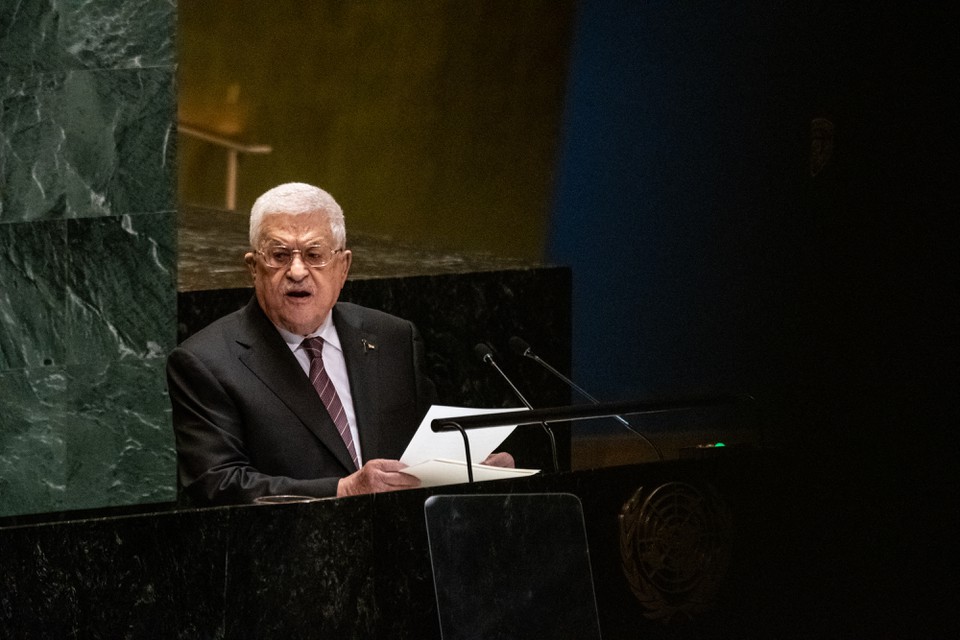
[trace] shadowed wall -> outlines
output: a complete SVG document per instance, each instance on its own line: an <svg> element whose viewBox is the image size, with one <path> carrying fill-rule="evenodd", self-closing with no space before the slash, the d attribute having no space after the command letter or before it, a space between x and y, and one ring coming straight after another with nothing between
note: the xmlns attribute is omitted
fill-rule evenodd
<svg viewBox="0 0 960 640"><path fill-rule="evenodd" d="M794 480L812 499L805 521L809 563L803 568L819 589L810 595L809 616L794 627L803 637L936 637L944 619L956 626L950 597L956 592L955 545L959 485L950 453L957 450L957 259L955 222L960 211L956 114L960 108L960 10L948 3L811 2L785 5L760 1L682 2L582 1L579 8L549 255L574 274L573 372L600 397L668 396L701 390L754 393L771 443L794 447L808 477ZM827 163L814 164L817 119L834 124L833 152Z"/></svg>
<svg viewBox="0 0 960 640"><path fill-rule="evenodd" d="M243 11L231 0L182 3L179 9L181 62L179 72L180 120L241 141L273 145L272 155L244 157L240 167L238 210L245 211L259 194L278 183L297 180L315 183L331 191L342 205L351 231L387 235L415 245L492 253L508 257L540 260L549 210L574 11L572 1L455 1L305 2L294 0L243 3ZM182 202L223 207L224 152L187 138L180 139L180 188Z"/></svg>

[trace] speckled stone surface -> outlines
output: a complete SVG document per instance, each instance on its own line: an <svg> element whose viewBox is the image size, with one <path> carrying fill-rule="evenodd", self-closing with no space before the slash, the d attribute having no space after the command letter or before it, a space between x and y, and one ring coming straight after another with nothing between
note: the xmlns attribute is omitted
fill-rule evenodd
<svg viewBox="0 0 960 640"><path fill-rule="evenodd" d="M796 469L780 458L743 454L702 461L683 461L534 476L526 479L444 487L297 504L259 505L118 515L107 510L72 521L0 527L0 637L25 639L58 637L105 638L132 637L258 639L364 638L427 639L440 637L433 568L424 510L426 500L434 495L570 493L581 503L602 638L826 637L797 634L796 620L807 620L818 591L803 569L817 540L802 534L829 520L829 514L816 515L823 502L793 480ZM730 509L737 534L729 551L729 565L717 574L719 588L705 607L691 607L668 623L658 620L634 595L622 568L620 510L639 489L682 487L694 487L712 503ZM653 518L664 523L655 541L665 563L658 579L672 585L695 567L673 564L709 551L711 536L730 533L696 519L696 505L679 506L667 501ZM539 549L545 588L558 588L549 571L566 563L537 526L512 528L515 539L493 549ZM481 550L464 543L453 529L437 532L439 546L477 567L494 567ZM459 594L487 615L498 616L490 601ZM548 606L528 613L541 618L559 614ZM823 624L819 618L798 628L816 631Z"/></svg>

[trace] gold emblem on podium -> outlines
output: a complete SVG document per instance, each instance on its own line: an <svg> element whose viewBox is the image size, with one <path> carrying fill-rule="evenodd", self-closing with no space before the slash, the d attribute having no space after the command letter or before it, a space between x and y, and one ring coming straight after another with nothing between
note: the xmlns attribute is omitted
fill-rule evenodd
<svg viewBox="0 0 960 640"><path fill-rule="evenodd" d="M713 607L720 583L726 572L729 561L731 542L731 517L727 505L712 487L699 488L687 483L671 482L649 489L640 487L624 505L619 516L621 557L624 573L633 593L646 610L645 617L666 623L678 615L691 617Z"/></svg>

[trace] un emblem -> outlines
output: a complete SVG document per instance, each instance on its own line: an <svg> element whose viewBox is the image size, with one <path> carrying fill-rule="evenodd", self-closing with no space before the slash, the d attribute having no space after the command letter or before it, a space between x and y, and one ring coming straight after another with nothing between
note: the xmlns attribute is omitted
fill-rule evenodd
<svg viewBox="0 0 960 640"><path fill-rule="evenodd" d="M651 489L639 488L623 507L619 516L622 567L633 593L646 610L645 617L667 623L677 615L692 616L712 607L729 562L732 529L730 512L724 501L711 487L700 489L686 483L670 482Z"/></svg>

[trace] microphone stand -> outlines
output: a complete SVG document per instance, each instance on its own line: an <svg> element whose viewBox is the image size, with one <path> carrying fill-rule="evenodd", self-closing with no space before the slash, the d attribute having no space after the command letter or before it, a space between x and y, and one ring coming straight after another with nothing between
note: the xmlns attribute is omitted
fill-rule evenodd
<svg viewBox="0 0 960 640"><path fill-rule="evenodd" d="M474 483L474 476L472 466L472 460L469 439L465 428L454 421L448 420L433 422L442 422L444 429L438 429L431 425L432 430L435 432L439 431L458 430L461 434L464 442L465 460L467 469L468 483L470 484Z"/></svg>
<svg viewBox="0 0 960 640"><path fill-rule="evenodd" d="M532 351L531 347L519 338L515 337L510 340L510 344L519 355L532 359L593 404L598 405L600 401L537 355ZM631 432L638 436L652 448L656 453L659 461L663 461L664 457L661 450L656 443L634 427L624 418L620 415L611 416L618 421Z"/></svg>
<svg viewBox="0 0 960 640"><path fill-rule="evenodd" d="M515 395L529 410L533 410L533 407L514 384L510 378L504 373L493 358L492 351L488 346L481 343L475 346L475 352L481 357L482 361L492 366L508 384ZM558 456L556 442L554 434L545 421L541 421L540 424L546 433L550 442L553 467L555 473L559 472ZM463 437L466 438L465 432Z"/></svg>

